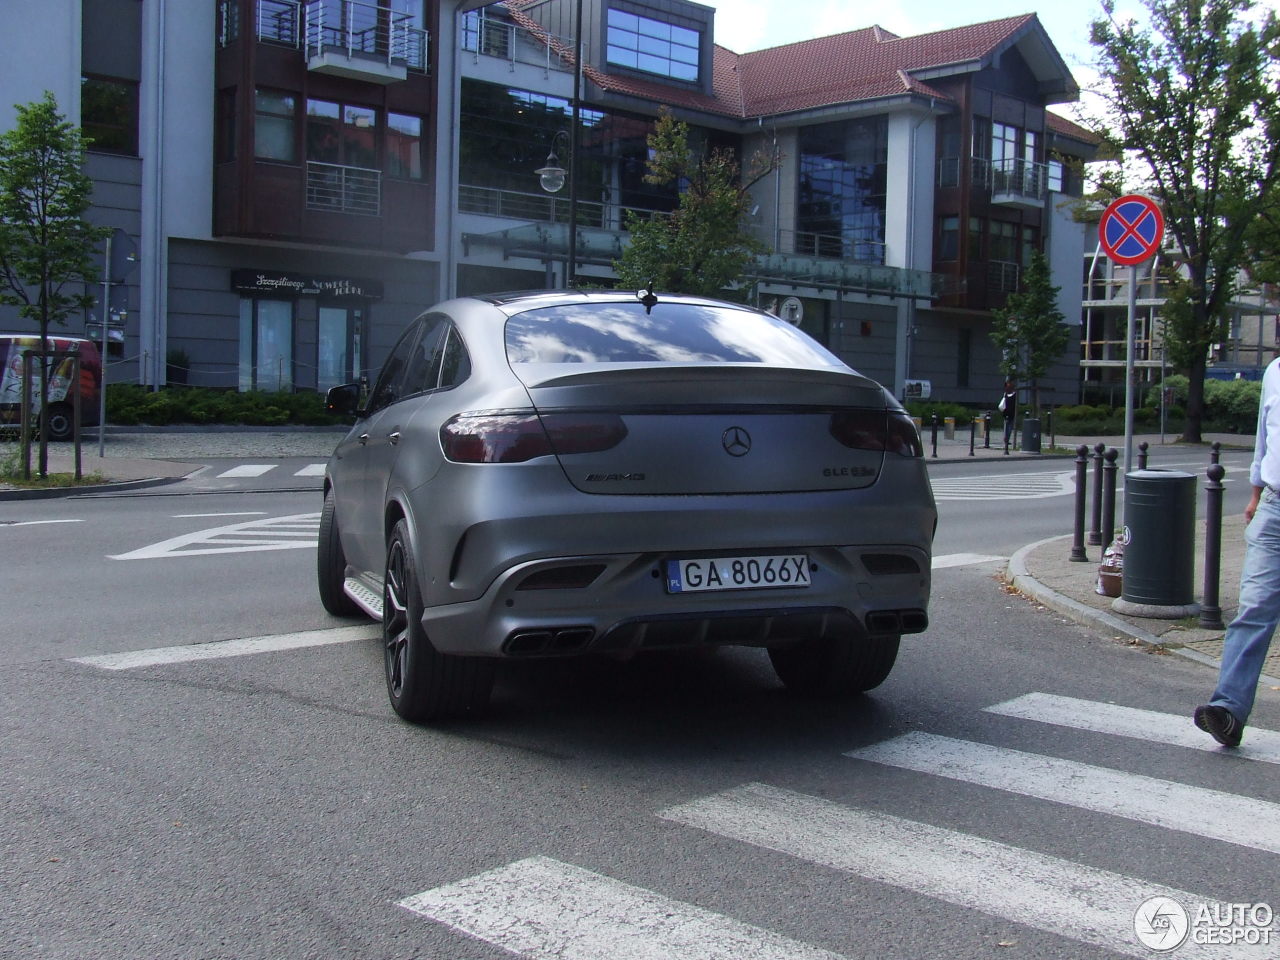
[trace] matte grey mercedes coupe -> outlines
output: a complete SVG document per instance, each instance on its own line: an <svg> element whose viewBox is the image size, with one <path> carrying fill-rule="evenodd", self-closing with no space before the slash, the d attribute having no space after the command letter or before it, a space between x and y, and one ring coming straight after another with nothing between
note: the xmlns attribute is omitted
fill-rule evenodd
<svg viewBox="0 0 1280 960"><path fill-rule="evenodd" d="M405 329L365 398L354 383L330 390L328 405L357 419L327 464L317 566L320 600L334 615L366 614L382 621L387 689L395 712L409 721L426 721L478 710L488 702L497 661L732 644L765 647L783 684L801 693L831 696L865 691L884 681L895 662L901 634L926 630L935 508L917 428L892 396L785 321L746 306L684 296L570 291L501 294L450 300L427 311Z"/></svg>

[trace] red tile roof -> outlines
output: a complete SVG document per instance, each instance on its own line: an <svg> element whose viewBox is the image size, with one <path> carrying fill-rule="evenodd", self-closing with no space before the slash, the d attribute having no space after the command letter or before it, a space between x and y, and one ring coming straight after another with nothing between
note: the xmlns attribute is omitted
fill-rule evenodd
<svg viewBox="0 0 1280 960"><path fill-rule="evenodd" d="M604 91L723 116L745 119L907 94L951 100L913 74L984 61L1017 40L1022 33L1040 27L1036 14L1027 14L904 38L876 26L742 54L714 46L712 94L634 75L609 73L586 65L583 74ZM519 10L526 0L508 0L507 6L514 20L540 37L547 36L541 25ZM550 40L565 61L572 63L573 52Z"/></svg>

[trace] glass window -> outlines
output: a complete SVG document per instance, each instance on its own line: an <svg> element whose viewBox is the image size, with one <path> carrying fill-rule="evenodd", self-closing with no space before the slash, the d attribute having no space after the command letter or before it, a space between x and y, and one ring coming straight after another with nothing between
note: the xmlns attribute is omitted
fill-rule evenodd
<svg viewBox="0 0 1280 960"><path fill-rule="evenodd" d="M296 161L296 121L297 99L295 94L259 89L255 93L255 157L292 163Z"/></svg>
<svg viewBox="0 0 1280 960"><path fill-rule="evenodd" d="M138 117L137 84L132 81L86 76L81 78L81 126L83 134L92 141L88 146L91 151L133 155L137 155L138 133Z"/></svg>
<svg viewBox="0 0 1280 960"><path fill-rule="evenodd" d="M804 127L799 134L799 177L796 227L799 252L822 256L850 258L859 262L882 263L884 255L887 189L888 118L880 116Z"/></svg>
<svg viewBox="0 0 1280 960"><path fill-rule="evenodd" d="M1016 224L992 220L990 224L990 259L994 261L1000 261L1013 263L1018 261L1018 228Z"/></svg>
<svg viewBox="0 0 1280 960"><path fill-rule="evenodd" d="M992 127L992 142L991 159L996 164L1017 158L1019 132L1017 128L1006 124L994 123Z"/></svg>
<svg viewBox="0 0 1280 960"><path fill-rule="evenodd" d="M971 263L982 259L982 244L983 222L982 218L976 217L970 217L967 238L967 254Z"/></svg>
<svg viewBox="0 0 1280 960"><path fill-rule="evenodd" d="M390 176L412 179L421 179L423 175L421 141L422 121L421 117L394 113L387 113L387 171Z"/></svg>
<svg viewBox="0 0 1280 960"><path fill-rule="evenodd" d="M343 114L343 145L344 161L346 165L371 169L377 169L377 112L367 107L346 105Z"/></svg>
<svg viewBox="0 0 1280 960"><path fill-rule="evenodd" d="M534 309L513 315L506 323L505 336L508 361L513 364L540 363L762 363L811 368L844 367L837 358L790 324L775 317L744 309L659 302L649 313L640 302L589 303Z"/></svg>
<svg viewBox="0 0 1280 960"><path fill-rule="evenodd" d="M610 8L607 23L607 59L609 63L683 81L696 82L699 78L701 36L698 31L680 27L658 20Z"/></svg>
<svg viewBox="0 0 1280 960"><path fill-rule="evenodd" d="M1023 158L1028 163L1033 163L1037 161L1038 141L1037 133L1035 131L1027 130L1024 135L1024 141Z"/></svg>
<svg viewBox="0 0 1280 960"><path fill-rule="evenodd" d="M404 382L403 397L436 389L438 385L442 355L442 343L447 334L448 322L441 314L424 319L425 329L409 355Z"/></svg>
<svg viewBox="0 0 1280 960"><path fill-rule="evenodd" d="M468 378L471 370L469 355L459 333L455 327L450 327L448 337L443 354L440 379L440 388L445 389L455 386Z"/></svg>
<svg viewBox="0 0 1280 960"><path fill-rule="evenodd" d="M340 122L341 109L339 104L322 100L308 99L307 104L306 136L307 140L306 156L309 161L338 164L342 157Z"/></svg>
<svg viewBox="0 0 1280 960"><path fill-rule="evenodd" d="M1062 161L1054 159L1049 161L1047 167L1047 182L1048 190L1052 192L1062 192L1064 187L1064 165Z"/></svg>
<svg viewBox="0 0 1280 960"><path fill-rule="evenodd" d="M358 380L362 371L361 362L364 313L363 308L320 306L318 313L317 361L317 389L323 391L333 386Z"/></svg>
<svg viewBox="0 0 1280 960"><path fill-rule="evenodd" d="M251 298L245 297L240 300L239 389L243 391L253 390L288 391L293 388L293 316L294 306L293 301Z"/></svg>
<svg viewBox="0 0 1280 960"><path fill-rule="evenodd" d="M960 218L956 216L946 216L939 219L939 243L937 259L941 261L953 261L959 258L959 230Z"/></svg>
<svg viewBox="0 0 1280 960"><path fill-rule="evenodd" d="M1038 248L1038 241L1039 231L1034 226L1024 226L1022 229L1022 239L1021 264L1025 267L1029 266L1033 255Z"/></svg>
<svg viewBox="0 0 1280 960"><path fill-rule="evenodd" d="M421 327L420 323L414 323L407 329L395 346L382 367L370 397L367 408L369 412L373 412L394 402L403 396L404 373Z"/></svg>

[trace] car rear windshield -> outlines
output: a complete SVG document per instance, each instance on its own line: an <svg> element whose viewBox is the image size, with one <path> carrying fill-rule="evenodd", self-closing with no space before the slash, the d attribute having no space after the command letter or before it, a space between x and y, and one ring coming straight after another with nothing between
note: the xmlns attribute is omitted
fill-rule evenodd
<svg viewBox="0 0 1280 960"><path fill-rule="evenodd" d="M797 328L777 318L749 310L705 304L657 303L650 312L638 302L590 302L533 309L510 316L505 328L506 346L509 363L634 363L657 362L680 363L758 363L812 368L843 367L838 359Z"/></svg>

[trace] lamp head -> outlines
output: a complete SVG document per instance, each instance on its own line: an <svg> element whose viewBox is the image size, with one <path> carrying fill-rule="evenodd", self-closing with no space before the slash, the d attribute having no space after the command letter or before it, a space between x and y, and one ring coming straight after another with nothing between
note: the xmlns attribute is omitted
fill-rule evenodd
<svg viewBox="0 0 1280 960"><path fill-rule="evenodd" d="M554 150L548 155L544 167L534 171L539 175L541 188L548 193L556 193L563 188L566 178L566 170L560 164Z"/></svg>

